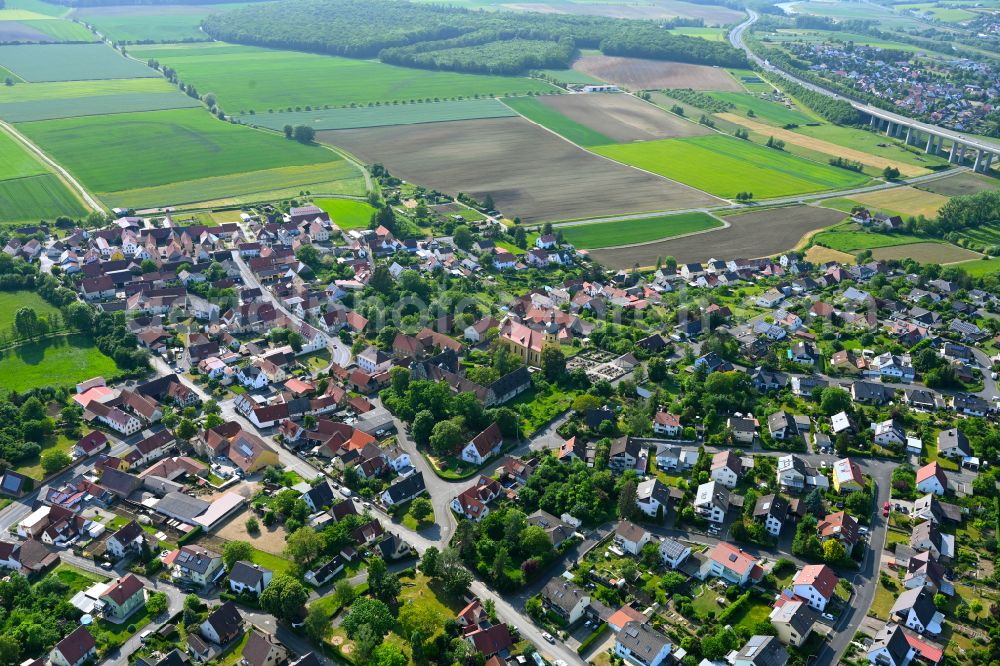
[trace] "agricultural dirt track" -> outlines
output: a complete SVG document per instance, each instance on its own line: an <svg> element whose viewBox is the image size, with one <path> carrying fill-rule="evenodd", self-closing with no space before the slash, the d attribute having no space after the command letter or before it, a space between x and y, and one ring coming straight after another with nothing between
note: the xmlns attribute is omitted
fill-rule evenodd
<svg viewBox="0 0 1000 666"><path fill-rule="evenodd" d="M436 123L427 125L330 131L316 134L320 141L342 147L367 163L383 163L394 176L450 193L465 192L479 198L491 194L500 209L509 217L519 216L526 222L553 221L718 205L720 200L695 189L593 155L520 118L505 118Z"/></svg>
<svg viewBox="0 0 1000 666"><path fill-rule="evenodd" d="M573 62L573 69L616 85L633 90L673 88L689 88L699 90L743 92L743 88L726 70L708 66L646 59L595 55L582 57Z"/></svg>
<svg viewBox="0 0 1000 666"><path fill-rule="evenodd" d="M700 262L719 257L738 257L753 258L773 255L794 247L804 234L840 222L845 216L843 212L803 205L728 216L724 218L733 226L728 228L688 237L623 248L590 251L591 258L609 268L628 268L637 263L641 266L653 266L658 257L673 256L681 263Z"/></svg>
<svg viewBox="0 0 1000 666"><path fill-rule="evenodd" d="M711 132L708 128L680 118L627 94L580 94L574 95L541 96L537 99L547 106L561 113L572 120L601 133L617 142L626 142L702 135Z"/></svg>

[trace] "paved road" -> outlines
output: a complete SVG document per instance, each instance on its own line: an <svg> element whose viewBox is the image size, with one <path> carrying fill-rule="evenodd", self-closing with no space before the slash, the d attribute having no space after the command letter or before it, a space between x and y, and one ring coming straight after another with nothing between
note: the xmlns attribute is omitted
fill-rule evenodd
<svg viewBox="0 0 1000 666"><path fill-rule="evenodd" d="M734 28L729 34L729 41L734 47L745 51L750 59L766 70L780 75L810 90L850 104L861 112L904 125L960 143L971 148L981 149L996 154L1000 154L1000 145L935 125L921 122L900 114L856 100L795 76L775 66L755 55L743 41L743 35L748 28L759 19L758 14L752 10L748 10L749 18Z"/></svg>

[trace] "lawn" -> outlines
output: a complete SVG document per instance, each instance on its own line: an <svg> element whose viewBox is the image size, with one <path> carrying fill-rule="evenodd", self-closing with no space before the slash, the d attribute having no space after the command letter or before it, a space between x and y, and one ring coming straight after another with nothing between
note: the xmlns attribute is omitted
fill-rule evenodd
<svg viewBox="0 0 1000 666"><path fill-rule="evenodd" d="M154 58L176 70L180 79L193 84L200 90L215 92L223 108L231 113L255 111L262 114L270 108L340 106L408 100L466 97L555 90L545 82L519 77L487 76L404 68L371 61L215 43L134 48L133 55L142 59Z"/></svg>
<svg viewBox="0 0 1000 666"><path fill-rule="evenodd" d="M894 579L894 575L890 573L890 578L893 579L893 589L887 589L880 581L876 580L876 588L875 595L868 614L882 620L888 620L890 611L895 601L896 594L901 591L901 585Z"/></svg>
<svg viewBox="0 0 1000 666"><path fill-rule="evenodd" d="M34 456L20 460L14 470L38 480L44 479L45 473L41 464L41 454L49 450L57 450L69 454L72 448L76 443L77 439L69 439L64 434L60 434L40 444L41 448L39 455ZM89 433L91 429L88 428L84 430L84 434Z"/></svg>
<svg viewBox="0 0 1000 666"><path fill-rule="evenodd" d="M245 173L293 166L306 168L291 178L304 184L320 182L313 174L314 165L326 165L341 160L336 154L319 146L308 146L279 137L220 121L201 110L183 109L41 121L20 124L19 129L68 169L93 191L106 194L239 174L236 178L215 184L187 184L192 191L186 196L180 191L168 195L154 190L141 195L148 199L146 205L194 201L251 191L254 185L265 189L294 185L269 179L255 184Z"/></svg>
<svg viewBox="0 0 1000 666"><path fill-rule="evenodd" d="M523 430L520 434L521 437L530 437L539 429L568 409L576 395L576 392L551 390L545 394L539 394L537 390L533 388L522 393L507 405L519 413Z"/></svg>
<svg viewBox="0 0 1000 666"><path fill-rule="evenodd" d="M127 59L105 44L32 44L28 45L10 45L0 46L0 65L12 71L25 80L33 82L68 81L99 79L121 79L151 77L160 77L159 73L138 62Z"/></svg>
<svg viewBox="0 0 1000 666"><path fill-rule="evenodd" d="M316 109L312 111L246 114L238 117L239 122L281 131L285 125L308 125L317 130L332 130L415 124L489 118L509 117L517 114L495 98L465 100L410 104L399 104L371 107Z"/></svg>
<svg viewBox="0 0 1000 666"><path fill-rule="evenodd" d="M312 202L329 214L332 221L343 230L358 229L367 229L375 210L368 202L349 199L340 199L326 198L324 199L316 199Z"/></svg>
<svg viewBox="0 0 1000 666"><path fill-rule="evenodd" d="M717 219L705 213L694 212L673 215L572 226L558 227L566 241L579 248L588 249L618 246L659 240L723 226Z"/></svg>
<svg viewBox="0 0 1000 666"><path fill-rule="evenodd" d="M597 146L615 143L610 138L569 118L532 97L522 97L504 99L506 104L529 120L539 124L580 146Z"/></svg>
<svg viewBox="0 0 1000 666"><path fill-rule="evenodd" d="M5 331L12 326L17 310L22 307L33 308L39 317L46 316L59 311L56 307L50 304L35 292L23 291L0 292L0 329Z"/></svg>
<svg viewBox="0 0 1000 666"><path fill-rule="evenodd" d="M954 266L960 268L973 277L983 277L987 275L1000 273L1000 258L994 258L990 259L976 260L954 264Z"/></svg>
<svg viewBox="0 0 1000 666"><path fill-rule="evenodd" d="M957 232L959 237L968 239L984 245L1000 245L1000 223L984 221L979 227L968 227Z"/></svg>
<svg viewBox="0 0 1000 666"><path fill-rule="evenodd" d="M753 111L754 117L762 121L781 126L792 124L801 125L816 121L800 111L786 108L784 105L764 99L754 94L734 92L707 92L707 94L717 99L734 104L735 112L746 117L749 111Z"/></svg>
<svg viewBox="0 0 1000 666"><path fill-rule="evenodd" d="M94 574L65 563L61 563L53 570L51 575L53 575L61 582L69 587L71 595L88 588L95 583L100 582L106 582L108 578Z"/></svg>
<svg viewBox="0 0 1000 666"><path fill-rule="evenodd" d="M286 573L294 566L293 562L284 558L255 548L252 558L254 563L272 571L276 575Z"/></svg>
<svg viewBox="0 0 1000 666"><path fill-rule="evenodd" d="M4 377L3 383L5 388L21 391L43 386L68 386L99 375L109 377L117 374L117 368L113 360L100 352L89 339L81 335L68 335L20 345L0 354L0 376Z"/></svg>
<svg viewBox="0 0 1000 666"><path fill-rule="evenodd" d="M684 183L718 196L734 198L739 191L751 191L757 200L860 185L868 180L866 176L827 165L813 162L776 150L726 136L711 135L699 137L662 140L594 148L594 152Z"/></svg>

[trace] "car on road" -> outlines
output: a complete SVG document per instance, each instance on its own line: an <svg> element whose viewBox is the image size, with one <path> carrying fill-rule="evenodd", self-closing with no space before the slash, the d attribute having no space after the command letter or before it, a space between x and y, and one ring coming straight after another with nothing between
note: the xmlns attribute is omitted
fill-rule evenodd
<svg viewBox="0 0 1000 666"><path fill-rule="evenodd" d="M542 632L542 636L545 640L551 644L555 644L555 638L548 632Z"/></svg>
<svg viewBox="0 0 1000 666"><path fill-rule="evenodd" d="M868 534L869 532L868 528L866 527L859 527L858 529L858 533L863 536Z"/></svg>
<svg viewBox="0 0 1000 666"><path fill-rule="evenodd" d="M349 488L345 487L341 487L339 490L340 493L346 497L350 497L352 496L352 492Z"/></svg>

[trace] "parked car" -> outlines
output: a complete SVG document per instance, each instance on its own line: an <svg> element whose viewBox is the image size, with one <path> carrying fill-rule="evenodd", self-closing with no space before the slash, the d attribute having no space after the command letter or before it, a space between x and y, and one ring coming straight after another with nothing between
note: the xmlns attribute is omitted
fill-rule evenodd
<svg viewBox="0 0 1000 666"><path fill-rule="evenodd" d="M544 632L543 631L542 636L545 640L551 644L555 644L555 638L548 632Z"/></svg>
<svg viewBox="0 0 1000 666"><path fill-rule="evenodd" d="M829 621L833 621L835 619L833 615L829 613L823 613L822 616L825 619Z"/></svg>

